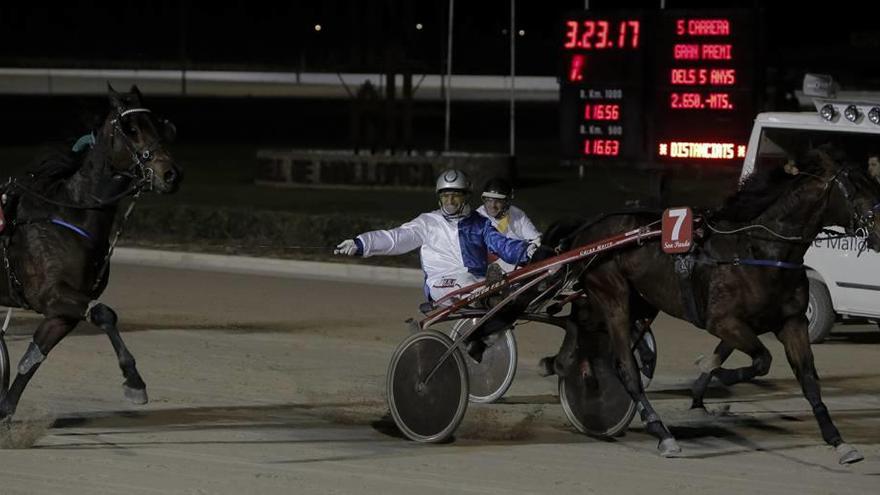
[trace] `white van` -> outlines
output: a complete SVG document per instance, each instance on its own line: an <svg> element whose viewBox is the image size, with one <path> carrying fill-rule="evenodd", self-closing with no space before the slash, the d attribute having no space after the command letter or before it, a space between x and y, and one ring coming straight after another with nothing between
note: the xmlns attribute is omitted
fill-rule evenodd
<svg viewBox="0 0 880 495"><path fill-rule="evenodd" d="M751 134L740 178L740 182L757 169L784 165L790 158L807 149L828 143L845 152L847 161L868 166L868 162L877 160L880 153L880 101L847 101L834 97L833 82L826 76L806 76L804 82L804 94L814 97L816 112L761 113L757 116ZM865 319L875 322L880 321L880 253L861 249L861 240L851 237L824 240L821 234L806 253L805 262L810 283L810 291L808 311L810 340L815 343L820 342L829 335L835 322L850 319Z"/></svg>

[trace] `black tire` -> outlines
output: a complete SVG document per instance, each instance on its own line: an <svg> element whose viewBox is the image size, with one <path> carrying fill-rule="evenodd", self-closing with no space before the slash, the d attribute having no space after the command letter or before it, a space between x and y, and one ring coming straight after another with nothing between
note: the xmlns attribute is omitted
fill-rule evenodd
<svg viewBox="0 0 880 495"><path fill-rule="evenodd" d="M595 360L598 382L595 386L587 386L581 373L575 372L566 377L560 377L558 384L560 401L567 419L581 433L602 438L616 437L625 431L635 416L636 404L628 394L608 361L600 359Z"/></svg>
<svg viewBox="0 0 880 495"><path fill-rule="evenodd" d="M602 438L614 437L624 432L631 422L636 412L636 404L625 389L612 363L612 359L606 334L594 332L585 336L585 353L579 359L580 364L565 376L559 378L559 397L565 414L570 422L579 432Z"/></svg>
<svg viewBox="0 0 880 495"><path fill-rule="evenodd" d="M469 377L469 401L476 403L491 403L501 398L511 386L515 376L517 365L517 347L515 337L512 329L508 329L493 337L493 341L484 352L481 362L478 363L469 357L465 356ZM470 329L476 322L476 318L458 320L450 331L450 336L454 341L460 335Z"/></svg>
<svg viewBox="0 0 880 495"><path fill-rule="evenodd" d="M829 291L824 283L814 278L809 278L809 295L808 306L806 314L808 319L808 329L810 342L814 344L823 342L830 334L836 318Z"/></svg>
<svg viewBox="0 0 880 495"><path fill-rule="evenodd" d="M0 389L0 398L4 397L9 386L10 374L10 365L8 349L5 343L2 333L0 333L0 385L2 385L2 389Z"/></svg>
<svg viewBox="0 0 880 495"><path fill-rule="evenodd" d="M386 384L387 401L394 421L403 434L414 441L431 443L444 441L453 434L465 414L468 402L468 372L460 351L456 349L443 361L428 381L424 381L440 361L441 357L451 348L453 343L448 336L433 330L425 330L411 335L398 346L393 355L389 367Z"/></svg>

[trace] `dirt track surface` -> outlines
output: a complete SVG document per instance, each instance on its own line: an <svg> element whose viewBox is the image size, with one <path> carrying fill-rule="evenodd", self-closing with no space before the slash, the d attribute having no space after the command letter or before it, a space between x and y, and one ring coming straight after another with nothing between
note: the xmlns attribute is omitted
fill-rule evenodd
<svg viewBox="0 0 880 495"><path fill-rule="evenodd" d="M534 363L557 348L562 334L552 327L530 324L517 329L520 357L517 379L502 404L470 407L453 443L424 446L399 438L384 416L384 376L394 346L406 336L405 317L413 316L422 296L413 289L114 265L113 280L104 300L119 312L123 334L148 385L149 405L131 406L122 398L121 377L109 340L92 327L82 325L52 352L26 391L11 430L0 432L7 449L0 450L0 494L35 493L115 494L120 493L612 493L876 493L880 459L880 333L873 326L838 327L832 341L814 348L826 403L845 438L860 449L866 460L850 467L838 466L836 453L825 445L776 340L764 338L775 358L770 375L753 384L710 389L709 408L730 410L708 418L687 414L690 382L695 376L694 358L713 349L715 339L683 323L662 316L654 325L660 353L657 375L648 394L679 440L685 458L664 460L656 454L656 441L635 421L625 437L606 443L573 432L558 403L555 379L537 377ZM17 363L38 320L20 313L7 337L13 363ZM742 355L731 363L746 364Z"/></svg>

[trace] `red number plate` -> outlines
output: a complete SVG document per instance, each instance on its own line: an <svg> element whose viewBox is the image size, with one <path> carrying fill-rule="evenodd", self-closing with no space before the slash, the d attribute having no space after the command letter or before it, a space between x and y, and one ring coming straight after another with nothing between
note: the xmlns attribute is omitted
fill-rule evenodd
<svg viewBox="0 0 880 495"><path fill-rule="evenodd" d="M661 246L664 252L669 253L681 253L689 251L692 245L693 229L693 215L691 209L687 207L674 207L664 211L662 219Z"/></svg>

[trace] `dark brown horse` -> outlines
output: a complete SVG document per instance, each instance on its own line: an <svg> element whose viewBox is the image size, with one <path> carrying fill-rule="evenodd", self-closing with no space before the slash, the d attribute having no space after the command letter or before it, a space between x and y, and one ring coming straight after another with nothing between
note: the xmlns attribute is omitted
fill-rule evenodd
<svg viewBox="0 0 880 495"><path fill-rule="evenodd" d="M705 216L705 236L688 255L665 255L656 241L599 257L579 279L589 297L593 324L581 325L581 331L606 325L621 381L639 406L646 429L660 440L658 448L663 456L675 456L681 449L645 395L632 353L630 324L635 314L653 308L693 323L721 340L714 357L703 362L704 373L694 387L694 407L701 407L706 386L713 376L728 385L767 374L772 356L757 336L772 331L785 348L786 356L819 425L824 441L837 448L841 464L861 461L861 453L844 442L821 398L819 383L809 342L805 314L808 298L808 281L802 264L805 251L825 226L837 225L864 238L867 248L880 251L880 220L873 215L880 201L880 186L863 170L842 165L823 149L814 149L804 155L799 169L775 169L749 179L742 189L720 211ZM657 221L657 215L624 214L607 217L572 234L573 245L583 245ZM729 370L720 366L733 349L752 357L752 365ZM564 346L557 358L556 369L567 368L566 372L577 372L567 358L573 352Z"/></svg>
<svg viewBox="0 0 880 495"><path fill-rule="evenodd" d="M13 179L2 186L4 211L9 222L0 236L0 305L32 309L44 316L17 368L17 374L9 390L0 390L0 419L10 417L15 411L25 387L52 349L84 319L105 330L112 343L125 379L123 385L126 398L136 403L147 402L146 387L117 329L117 317L112 309L98 300L109 279L108 265L113 243L114 222L121 201L145 191L172 193L178 188L181 174L166 146L173 133L173 125L158 118L143 106L140 92L133 86L130 93L118 93L109 87L110 110L105 121L79 153L68 150L44 155L27 176Z"/></svg>

